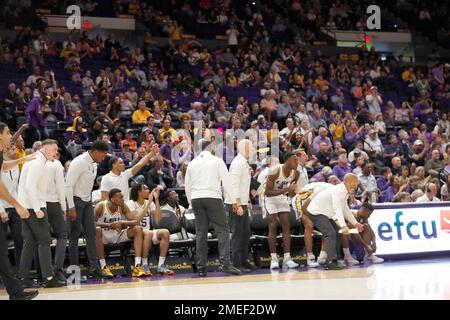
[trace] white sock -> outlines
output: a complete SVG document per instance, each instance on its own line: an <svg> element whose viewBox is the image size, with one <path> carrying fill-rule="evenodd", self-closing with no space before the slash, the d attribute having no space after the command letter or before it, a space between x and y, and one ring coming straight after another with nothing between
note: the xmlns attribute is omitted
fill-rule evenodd
<svg viewBox="0 0 450 320"><path fill-rule="evenodd" d="M326 258L327 256L327 255L326 251L321 251L319 255L319 258Z"/></svg>
<svg viewBox="0 0 450 320"><path fill-rule="evenodd" d="M164 257L160 256L159 258L158 265L158 269L163 263L164 265L165 261L166 257Z"/></svg>
<svg viewBox="0 0 450 320"><path fill-rule="evenodd" d="M271 253L271 257L272 261L278 261L278 257L276 253Z"/></svg>
<svg viewBox="0 0 450 320"><path fill-rule="evenodd" d="M316 259L315 255L311 252L309 252L307 253L308 259Z"/></svg>
<svg viewBox="0 0 450 320"><path fill-rule="evenodd" d="M105 259L101 259L99 260L100 264L102 270L106 265L106 260Z"/></svg>
<svg viewBox="0 0 450 320"><path fill-rule="evenodd" d="M144 265L148 265L148 258L142 258L142 264Z"/></svg>
<svg viewBox="0 0 450 320"><path fill-rule="evenodd" d="M284 260L291 260L290 252L286 252L288 253L284 253Z"/></svg>
<svg viewBox="0 0 450 320"><path fill-rule="evenodd" d="M343 248L343 250L345 258L347 258L347 259L352 257L350 252L349 248Z"/></svg>
<svg viewBox="0 0 450 320"><path fill-rule="evenodd" d="M135 257L135 267L137 267L137 266L142 264L142 260L141 262L142 258L140 257Z"/></svg>

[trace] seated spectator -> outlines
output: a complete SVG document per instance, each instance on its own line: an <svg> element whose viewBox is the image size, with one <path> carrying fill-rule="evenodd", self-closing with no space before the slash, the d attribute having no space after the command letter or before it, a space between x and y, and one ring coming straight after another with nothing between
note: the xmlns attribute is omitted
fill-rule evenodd
<svg viewBox="0 0 450 320"><path fill-rule="evenodd" d="M440 172L444 167L443 163L440 159L440 154L439 150L433 150L431 154L431 158L425 163L425 167L424 168L428 175L430 175L434 177L438 177Z"/></svg>
<svg viewBox="0 0 450 320"><path fill-rule="evenodd" d="M322 143L326 144L327 148L330 149L331 149L332 145L331 141L329 137L327 137L328 133L328 130L325 128L321 127L320 129L319 127L319 135L314 138L312 143L313 151L314 152L318 152L319 150L319 145Z"/></svg>
<svg viewBox="0 0 450 320"><path fill-rule="evenodd" d="M368 199L371 199L371 203L372 202L378 198L378 187L376 179L373 174L374 168L373 164L371 163L367 163L365 162L362 167L362 173L359 177L360 181L360 186L363 192L365 192Z"/></svg>
<svg viewBox="0 0 450 320"><path fill-rule="evenodd" d="M146 180L148 185L151 189L158 188L162 191L169 189L167 188L172 188L174 180L171 174L171 170L163 168L164 162L163 158L159 156L153 160L154 167L147 174Z"/></svg>
<svg viewBox="0 0 450 320"><path fill-rule="evenodd" d="M391 202L394 198L398 197L398 194L405 191L409 184L405 184L401 185L401 181L400 177L396 176L391 176L390 181L390 185L380 196L380 202Z"/></svg>
<svg viewBox="0 0 450 320"><path fill-rule="evenodd" d="M364 149L368 154L370 153L374 153L378 156L382 156L384 149L382 143L378 137L377 133L374 129L370 129L368 136L365 140L364 143Z"/></svg>
<svg viewBox="0 0 450 320"><path fill-rule="evenodd" d="M347 173L351 173L352 171L351 167L349 165L346 152L345 151L341 151L338 155L338 162L333 168L333 175L335 175L342 182L344 177Z"/></svg>
<svg viewBox="0 0 450 320"><path fill-rule="evenodd" d="M365 151L363 151L363 142L358 140L355 144L355 148L348 154L348 161L352 164L355 160L357 156L362 156L365 162L366 161L370 159Z"/></svg>
<svg viewBox="0 0 450 320"><path fill-rule="evenodd" d="M147 109L146 102L142 100L138 102L138 109L132 113L132 123L135 124L147 124L147 122L149 118L151 115L150 111Z"/></svg>
<svg viewBox="0 0 450 320"><path fill-rule="evenodd" d="M391 169L388 167L384 167L382 170L382 176L377 179L377 185L380 192L384 192L390 185L390 182L392 175Z"/></svg>
<svg viewBox="0 0 450 320"><path fill-rule="evenodd" d="M435 184L433 183L427 183L426 186L425 190L425 194L418 198L417 198L416 202L419 203L436 202L440 202L439 198L436 197L437 192L437 188Z"/></svg>
<svg viewBox="0 0 450 320"><path fill-rule="evenodd" d="M123 140L120 141L121 148L122 146L123 148L124 144L128 144L131 151L133 151L133 152L137 150L137 144L136 140L133 139L133 129L127 129L125 132L125 136Z"/></svg>

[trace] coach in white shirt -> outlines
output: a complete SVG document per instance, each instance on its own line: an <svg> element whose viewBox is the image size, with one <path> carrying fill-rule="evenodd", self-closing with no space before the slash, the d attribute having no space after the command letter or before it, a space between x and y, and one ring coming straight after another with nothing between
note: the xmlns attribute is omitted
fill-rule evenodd
<svg viewBox="0 0 450 320"><path fill-rule="evenodd" d="M102 177L100 189L101 190L102 200L109 200L109 193L112 189L116 188L122 191L124 198L125 202L129 200L130 189L129 186L129 180L137 174L150 160L154 154L152 153L148 153L135 165L132 168L125 170L125 165L123 159L115 157L112 157L109 162L111 171L107 174Z"/></svg>
<svg viewBox="0 0 450 320"><path fill-rule="evenodd" d="M83 228L86 240L86 249L90 267L90 276L97 277L108 277L99 267L96 246L96 225L94 219L94 213L91 196L93 186L97 173L97 164L104 160L109 150L109 145L103 141L96 141L91 145L91 150L80 155L71 162L68 170L66 176L65 192L69 209L68 215L70 219L69 226L70 226L69 237L69 259L71 265L79 265L78 246L78 242Z"/></svg>
<svg viewBox="0 0 450 320"><path fill-rule="evenodd" d="M232 266L230 259L230 230L222 198L221 182L227 197L231 197L233 210L237 213L236 197L232 187L230 175L224 162L221 158L212 155L210 150L213 148L211 141L205 139L201 139L198 144L202 151L199 155L188 164L185 180L186 197L194 212L196 228L196 262L199 276L203 277L207 275L206 269L207 263L208 246L207 239L209 224L210 220L213 224L217 234L219 244L220 260L220 271L237 275L242 274L240 270Z"/></svg>
<svg viewBox="0 0 450 320"><path fill-rule="evenodd" d="M438 202L440 202L440 201L436 196L437 192L437 188L435 184L433 183L428 183L426 186L426 193L420 197L416 200L416 203Z"/></svg>
<svg viewBox="0 0 450 320"><path fill-rule="evenodd" d="M299 188L303 188L305 186L309 183L309 180L307 170L305 166L308 160L308 156L304 149L299 149L297 154L298 162L297 170L300 174L298 180L297 179L297 184Z"/></svg>
<svg viewBox="0 0 450 320"><path fill-rule="evenodd" d="M24 165L21 173L18 190L18 201L28 210L30 214L29 218L23 220L22 230L24 239L24 244L20 264L19 273L22 279L29 280L29 275L36 246L38 247L38 253L44 287L60 287L65 285L65 282L59 281L54 275L53 271L50 247L51 243L50 226L48 222L48 215L46 211L46 203L48 179L48 170L46 166L48 161L54 161L58 150L57 141L48 139L43 141L41 150L37 154L36 159Z"/></svg>
<svg viewBox="0 0 450 320"><path fill-rule="evenodd" d="M349 193L354 192L358 186L359 180L356 175L350 173L345 175L342 183L328 188L322 191L313 198L310 203L307 210L308 214L314 225L323 234L327 247L327 254L328 260L327 265L327 269L336 270L342 269L345 267L342 263L338 263L337 260L341 250L341 240L338 232L342 229L342 234L348 234L349 229L346 224L346 220L360 231L363 229L363 225L357 222L350 210L348 204ZM338 220L339 226L333 221Z"/></svg>
<svg viewBox="0 0 450 320"><path fill-rule="evenodd" d="M54 266L54 273L57 278L62 281L66 281L63 270L67 243L67 235L68 235L66 218L67 212L67 207L65 193L64 168L59 159L59 152L53 162L48 161L46 165L47 167L47 178L48 180L46 202L48 219L54 235L57 241L55 249Z"/></svg>
<svg viewBox="0 0 450 320"><path fill-rule="evenodd" d="M9 226L14 244L15 265L18 266L20 263L20 259L23 246L22 227L22 220L13 206L4 200L0 200L0 216L6 233L6 227ZM16 165L11 169L1 172L1 178L11 196L16 199L18 195L18 188L20 172L19 167ZM4 160L14 160L17 158L14 147L11 147L4 155Z"/></svg>
<svg viewBox="0 0 450 320"><path fill-rule="evenodd" d="M250 187L252 175L248 160L255 152L253 147L251 141L247 139L243 139L237 144L238 154L233 160L230 166L229 172L231 177L231 184L232 188L238 196L236 200L238 211L233 211L232 207L233 199L227 196L225 202L228 211L232 235L231 240L232 264L243 272L250 272L255 268L248 260L249 243L250 235L249 208L251 211L250 192Z"/></svg>

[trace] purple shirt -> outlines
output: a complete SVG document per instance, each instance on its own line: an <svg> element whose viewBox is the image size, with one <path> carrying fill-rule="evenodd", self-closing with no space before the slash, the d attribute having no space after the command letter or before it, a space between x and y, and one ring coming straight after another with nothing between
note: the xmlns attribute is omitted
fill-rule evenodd
<svg viewBox="0 0 450 320"><path fill-rule="evenodd" d="M352 171L350 167L351 166L345 165L347 166L342 166L339 164L338 164L334 166L333 171L333 175L334 175L341 181L343 181L344 176L348 173L351 173Z"/></svg>
<svg viewBox="0 0 450 320"><path fill-rule="evenodd" d="M394 197L396 194L397 193L392 186L389 186L384 194L380 196L381 203L382 202L391 202Z"/></svg>
<svg viewBox="0 0 450 320"><path fill-rule="evenodd" d="M42 99L39 97L34 97L29 103L25 112L26 118L31 127L36 129L40 129L45 127L45 123L43 113L41 110L41 105Z"/></svg>
<svg viewBox="0 0 450 320"><path fill-rule="evenodd" d="M313 139L313 141L312 146L314 151L317 151L319 148L320 143L324 142L325 143L329 146L331 146L331 141L329 137L321 138L323 137L318 136Z"/></svg>
<svg viewBox="0 0 450 320"><path fill-rule="evenodd" d="M377 179L377 184L378 188L380 191L384 191L390 186L389 181L384 178L385 177L381 177Z"/></svg>

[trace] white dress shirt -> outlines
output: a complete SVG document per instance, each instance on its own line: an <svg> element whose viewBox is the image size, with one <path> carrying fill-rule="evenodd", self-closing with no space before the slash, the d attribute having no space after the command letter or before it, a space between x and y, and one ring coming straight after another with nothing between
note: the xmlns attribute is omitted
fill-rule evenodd
<svg viewBox="0 0 450 320"><path fill-rule="evenodd" d="M250 199L249 195L250 191L251 175L251 169L246 158L242 154L238 154L233 160L230 166L229 172L231 177L231 182L232 188L236 195L236 197L240 197L240 204L246 206ZM227 204L231 204L235 201L227 195L225 202Z"/></svg>
<svg viewBox="0 0 450 320"><path fill-rule="evenodd" d="M65 188L64 172L64 168L59 160L52 161L54 162L48 161L46 165L48 171L48 179L47 194L46 201L54 203L59 202L61 206L62 210L67 210L67 206L66 201L64 188Z"/></svg>
<svg viewBox="0 0 450 320"><path fill-rule="evenodd" d="M297 166L297 170L299 173L299 177L297 181L297 185L301 188L302 188L308 184L309 182L308 174L306 168L303 166L299 165Z"/></svg>
<svg viewBox="0 0 450 320"><path fill-rule="evenodd" d="M357 221L351 212L348 206L348 200L349 194L347 189L344 183L339 183L341 184L331 186L322 191L313 198L310 203L307 210L310 214L315 215L324 215L331 219L337 220L341 228L346 226L345 220L354 225Z"/></svg>
<svg viewBox="0 0 450 320"><path fill-rule="evenodd" d="M440 202L440 201L437 197L433 197L433 199L431 200L428 198L426 194L424 194L424 195L418 198L417 197L416 203L420 203L435 202Z"/></svg>
<svg viewBox="0 0 450 320"><path fill-rule="evenodd" d="M41 210L41 208L46 208L46 204L48 180L48 170L46 164L47 160L42 152L38 152L37 157L33 160L24 164L22 168L18 189L18 200L21 205L27 209L31 209L37 212Z"/></svg>
<svg viewBox="0 0 450 320"><path fill-rule="evenodd" d="M78 156L71 162L68 171L66 175L66 184L65 188L66 196L69 207L69 209L73 209L75 207L74 203L74 199L75 196L86 202L91 201L91 195L94 182L97 172L97 165L92 158L89 153L90 152L86 152Z"/></svg>
<svg viewBox="0 0 450 320"><path fill-rule="evenodd" d="M224 162L222 159L212 155L209 151L202 151L199 156L198 156L189 163L186 171L185 184L186 196L189 203L194 199L207 198L222 199L221 182L223 186L225 193L232 198L236 198L232 188L230 175Z"/></svg>
<svg viewBox="0 0 450 320"><path fill-rule="evenodd" d="M18 195L18 189L20 173L18 166L16 166L10 170L6 171L2 171L1 176L2 180L4 183L10 195L15 199L17 199ZM5 209L9 209L14 208L14 207L5 201L4 201L0 199L0 212L5 212L4 208Z"/></svg>
<svg viewBox="0 0 450 320"><path fill-rule="evenodd" d="M133 177L132 170L131 168L126 170L119 175L117 175L111 171L102 178L100 188L101 192L108 192L115 188L121 190L124 196L124 200L127 201L129 200L129 193L130 193L128 181Z"/></svg>

